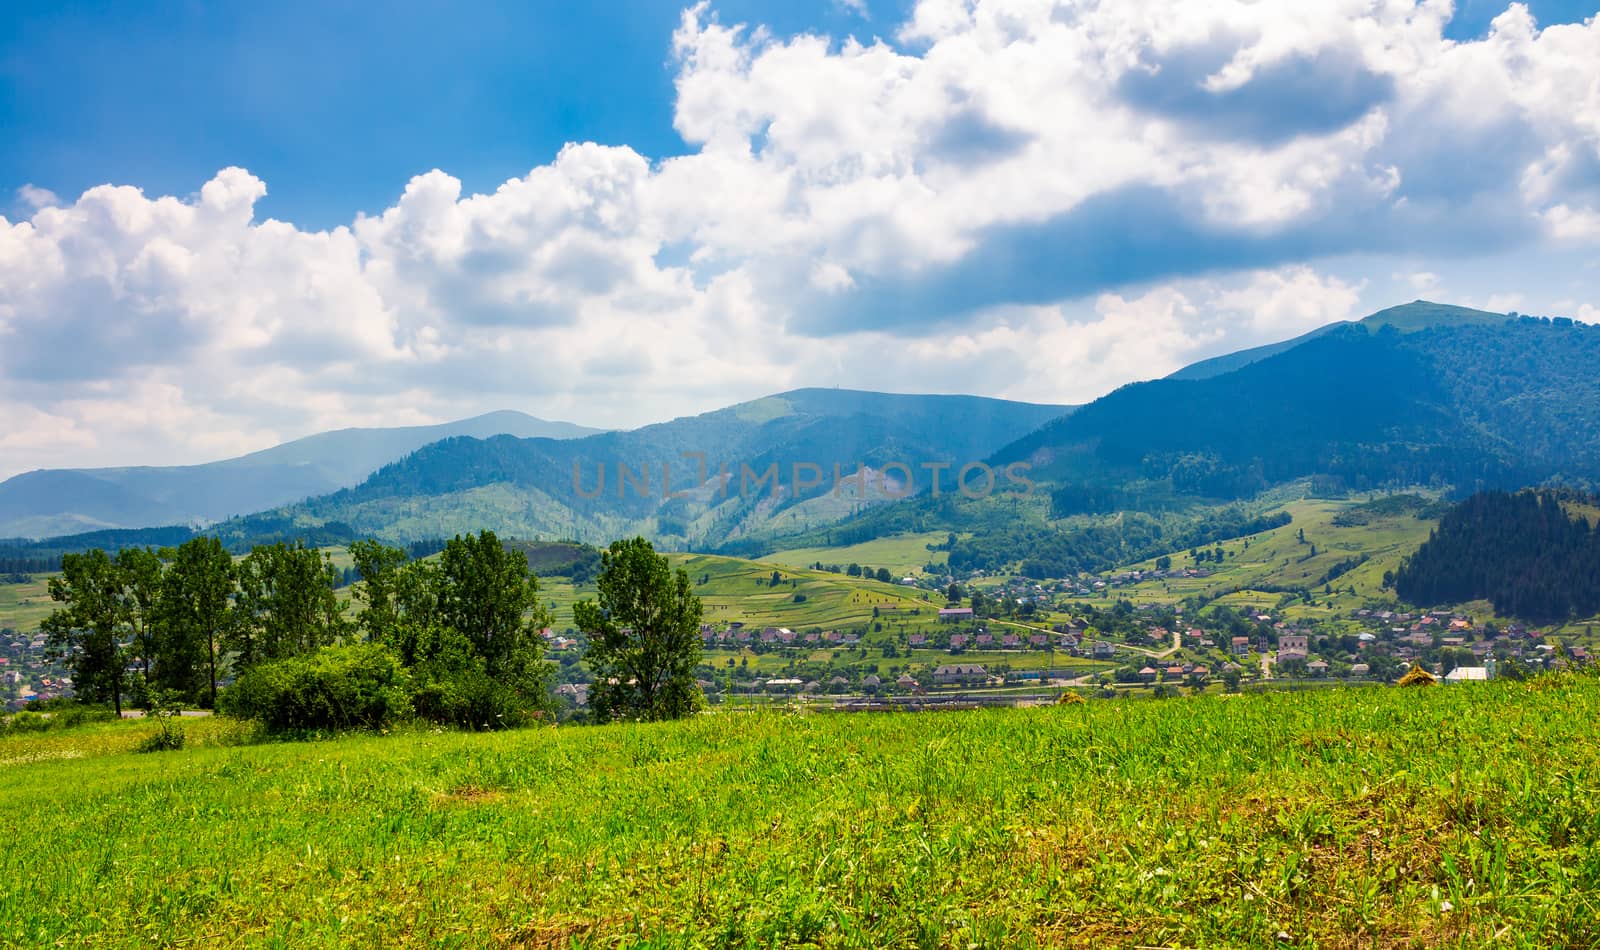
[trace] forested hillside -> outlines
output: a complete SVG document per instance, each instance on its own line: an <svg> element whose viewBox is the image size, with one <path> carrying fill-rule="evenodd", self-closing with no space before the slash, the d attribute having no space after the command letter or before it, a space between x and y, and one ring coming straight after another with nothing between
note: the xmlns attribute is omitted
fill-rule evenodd
<svg viewBox="0 0 1600 950"><path fill-rule="evenodd" d="M966 396L921 396L809 388L630 431L610 432L581 439L456 438L435 443L379 470L361 485L279 511L219 525L224 537L254 537L266 522L287 522L304 527L346 525L358 534L374 534L402 541L442 536L487 525L511 535L573 537L595 540L641 532L673 547L711 547L773 526L831 523L853 512L929 484L926 462L958 466L987 457L999 447L1070 409ZM865 488L845 480L863 465L873 474ZM945 488L953 490L953 473L945 472Z"/></svg>
<svg viewBox="0 0 1600 950"><path fill-rule="evenodd" d="M1539 622L1553 622L1600 613L1600 530L1568 509L1574 501L1592 507L1596 501L1550 491L1492 492L1474 494L1445 514L1427 542L1401 565L1394 578L1396 593L1404 600L1423 605L1451 604L1480 599L1490 600L1498 614Z"/></svg>
<svg viewBox="0 0 1600 950"><path fill-rule="evenodd" d="M1600 328L1564 321L1522 319L1503 323L1439 326L1403 333L1390 327L1341 327L1288 351L1207 380L1158 380L1124 387L1000 451L996 461L1030 460L1042 476L1064 485L1057 497L1057 516L1125 506L1133 492L1216 498L1245 497L1287 479L1315 475L1334 487L1354 490L1408 484L1517 486L1559 475L1586 482L1600 476L1600 449L1592 435L1600 429Z"/></svg>

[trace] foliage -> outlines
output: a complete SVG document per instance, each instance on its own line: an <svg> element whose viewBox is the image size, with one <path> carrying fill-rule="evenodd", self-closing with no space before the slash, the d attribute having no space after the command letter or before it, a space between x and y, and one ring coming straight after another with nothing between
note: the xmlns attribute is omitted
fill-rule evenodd
<svg viewBox="0 0 1600 950"><path fill-rule="evenodd" d="M672 571L666 558L656 554L652 545L643 538L614 542L603 556L596 601L581 601L573 608L577 626L590 639L586 662L596 678L590 693L590 705L601 719L675 719L693 712L702 701L694 675L701 656L700 626L703 603L693 594L686 570Z"/></svg>
<svg viewBox="0 0 1600 950"><path fill-rule="evenodd" d="M257 720L270 732L291 732L386 728L411 715L410 677L391 650L379 643L324 647L317 651L256 663L220 696L219 709L233 717Z"/></svg>
<svg viewBox="0 0 1600 950"><path fill-rule="evenodd" d="M157 724L157 731L141 741L135 750L146 753L179 750L185 746L186 734L179 721L183 708L180 695L176 691L165 690L152 697L147 707L146 716Z"/></svg>
<svg viewBox="0 0 1600 950"><path fill-rule="evenodd" d="M326 554L297 542L290 544L279 542L256 547L237 565L238 597L231 646L238 652L237 665L244 670L259 662L274 660L312 651L340 641L345 630L344 606L335 593L342 577Z"/></svg>
<svg viewBox="0 0 1600 950"><path fill-rule="evenodd" d="M1563 496L1549 491L1502 492L1492 491L1475 494L1446 513L1426 543L1402 563L1394 578L1396 592L1407 601L1428 606L1487 598L1499 614L1537 622L1553 622L1600 613L1600 531L1581 518L1573 518L1563 506Z"/></svg>
<svg viewBox="0 0 1600 950"><path fill-rule="evenodd" d="M124 597L126 576L116 562L102 550L95 549L85 553L64 555L61 575L51 579L49 589L52 600L63 605L41 624L52 650L67 661L72 670L76 693L86 702L112 704L120 712L125 683L128 652L123 645L129 605Z"/></svg>

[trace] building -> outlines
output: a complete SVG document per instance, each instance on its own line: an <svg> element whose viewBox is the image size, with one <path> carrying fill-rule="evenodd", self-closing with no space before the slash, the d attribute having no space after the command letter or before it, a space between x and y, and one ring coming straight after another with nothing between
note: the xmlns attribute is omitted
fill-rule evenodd
<svg viewBox="0 0 1600 950"><path fill-rule="evenodd" d="M940 622L953 622L970 621L975 616L971 607L955 607L953 608L941 608L938 612L938 618Z"/></svg>
<svg viewBox="0 0 1600 950"><path fill-rule="evenodd" d="M1445 684L1476 681L1485 681L1489 679L1488 670L1484 667L1457 667L1442 677Z"/></svg>
<svg viewBox="0 0 1600 950"><path fill-rule="evenodd" d="M1279 636L1278 653L1278 658L1283 660L1295 655L1303 657L1307 656L1309 652L1309 646L1308 637L1303 634L1283 634Z"/></svg>
<svg viewBox="0 0 1600 950"><path fill-rule="evenodd" d="M934 672L934 679L937 684L968 684L986 681L988 675L984 666L977 664L946 664L936 668Z"/></svg>

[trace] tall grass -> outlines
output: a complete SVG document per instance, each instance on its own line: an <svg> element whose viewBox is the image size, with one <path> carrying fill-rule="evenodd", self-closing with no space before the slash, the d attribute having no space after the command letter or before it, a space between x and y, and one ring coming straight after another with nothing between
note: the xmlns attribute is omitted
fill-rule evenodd
<svg viewBox="0 0 1600 950"><path fill-rule="evenodd" d="M0 739L0 941L19 946L908 946L1205 945L1209 946L1594 945L1600 942L1600 756L1593 739L1600 681L1572 677L1423 690L1371 689L918 715L709 715L686 723L532 730L499 734L415 733L293 744L223 745L223 721L195 730L193 748L153 757L128 754L137 725L86 726L73 749L70 734ZM44 750L81 758L26 758Z"/></svg>

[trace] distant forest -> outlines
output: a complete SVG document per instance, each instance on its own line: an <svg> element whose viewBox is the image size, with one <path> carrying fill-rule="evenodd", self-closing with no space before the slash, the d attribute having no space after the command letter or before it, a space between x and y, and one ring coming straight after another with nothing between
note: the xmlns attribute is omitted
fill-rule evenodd
<svg viewBox="0 0 1600 950"><path fill-rule="evenodd" d="M1415 554L1405 560L1393 579L1398 596L1418 605L1448 604L1487 598L1498 613L1535 622L1553 622L1600 613L1600 531L1585 518L1573 516L1568 507L1594 507L1600 500L1571 493L1532 490L1513 493L1492 491L1475 494L1446 513L1431 536Z"/></svg>

